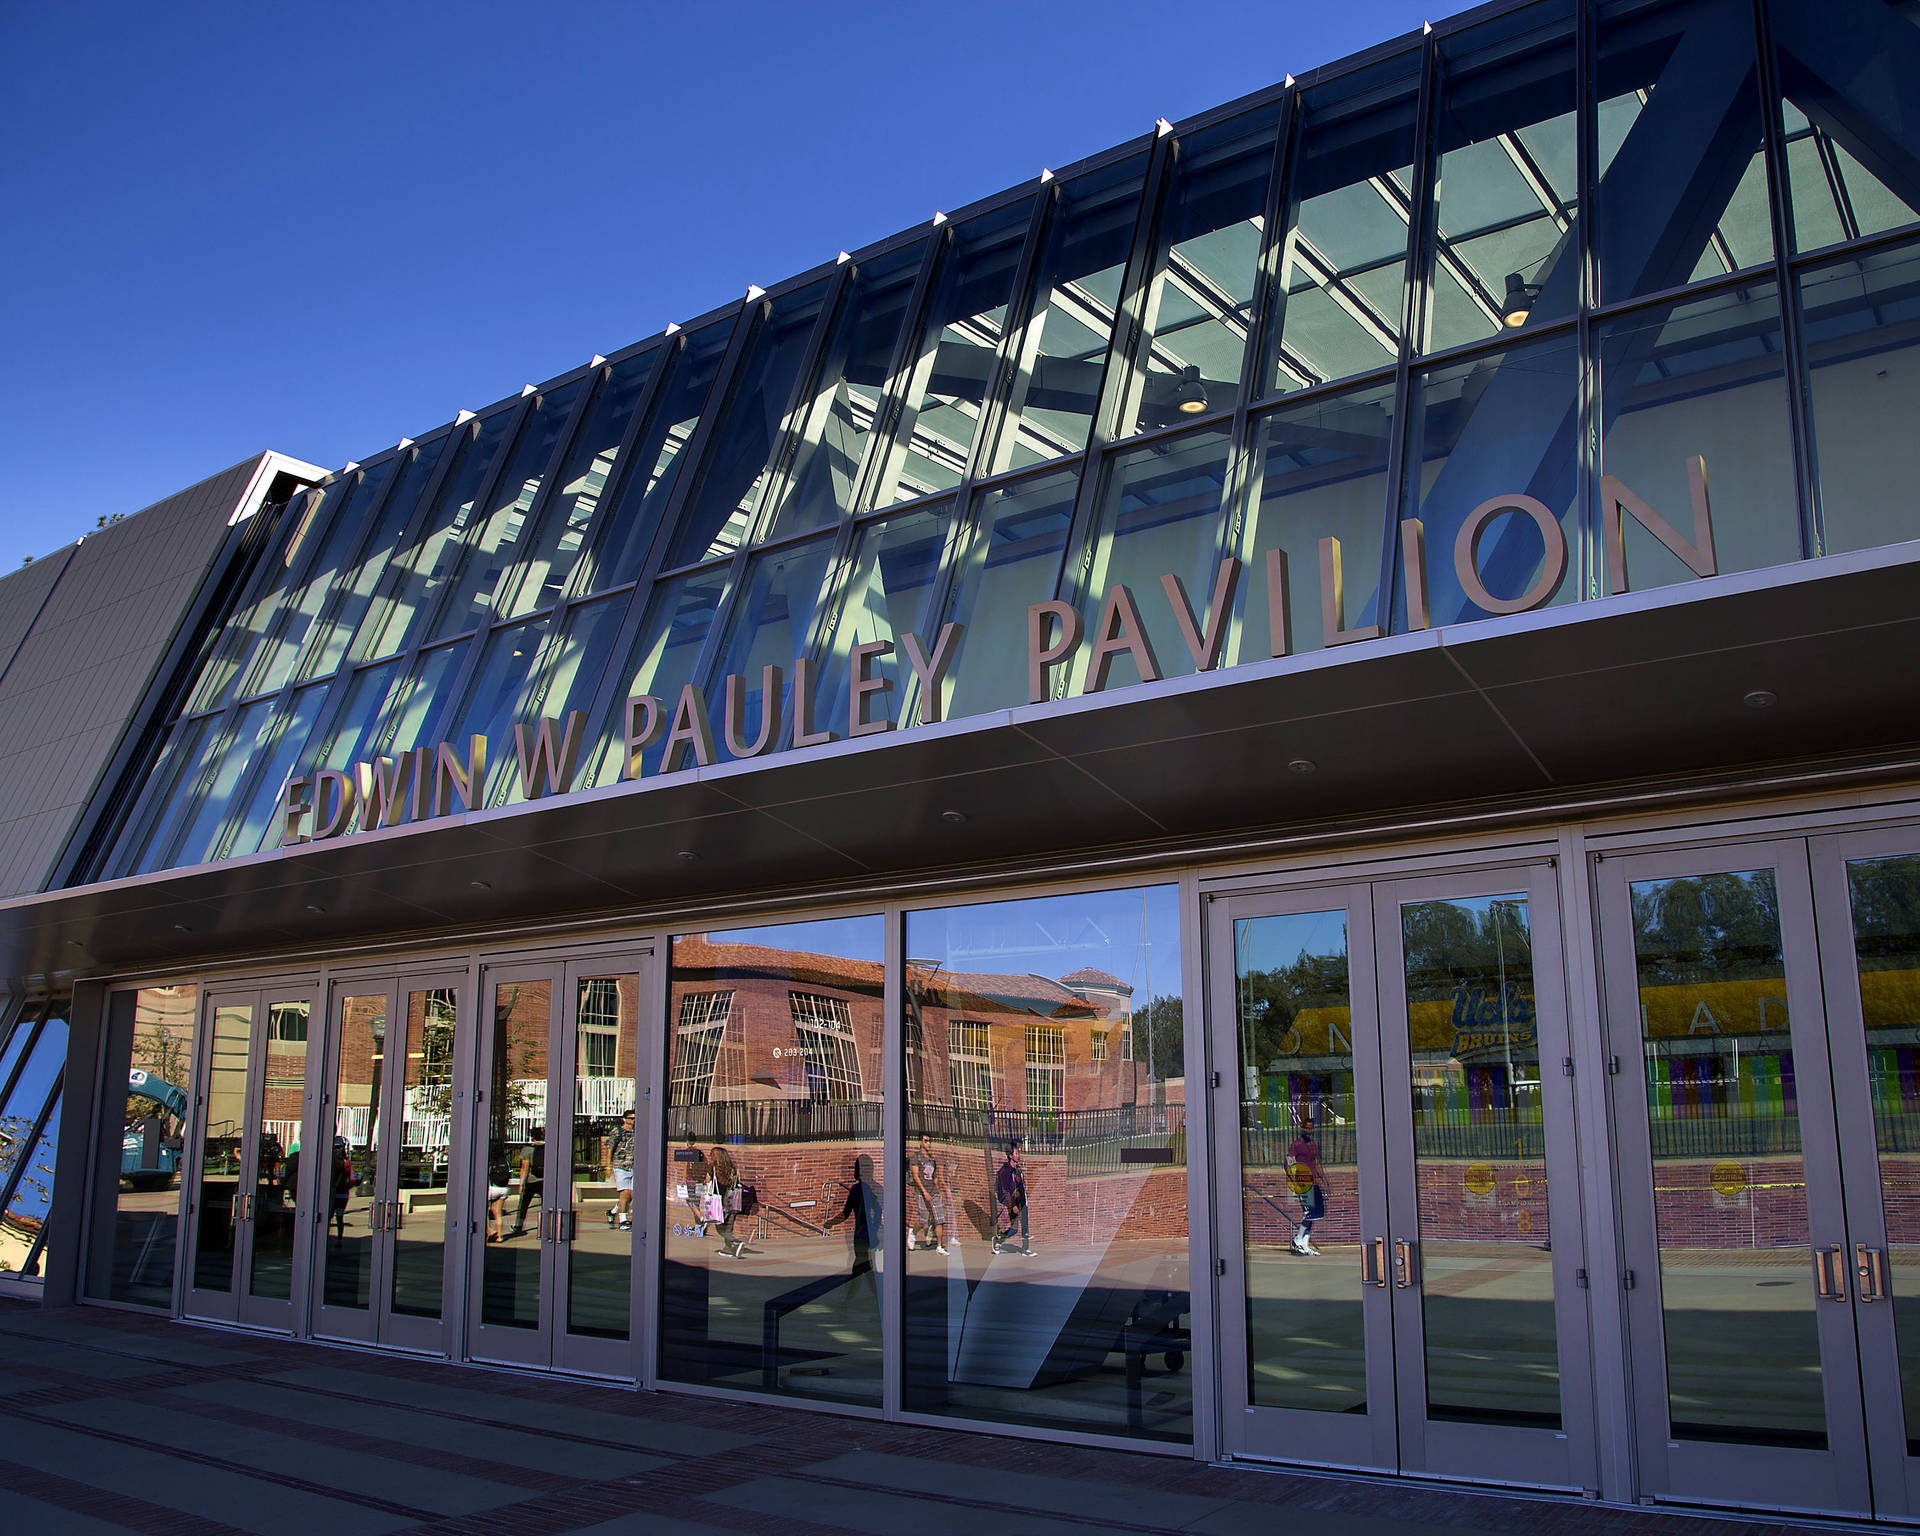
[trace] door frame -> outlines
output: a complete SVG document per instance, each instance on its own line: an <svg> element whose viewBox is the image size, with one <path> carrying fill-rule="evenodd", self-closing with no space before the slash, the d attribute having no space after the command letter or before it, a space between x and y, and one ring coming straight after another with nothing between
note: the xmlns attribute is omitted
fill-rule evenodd
<svg viewBox="0 0 1920 1536"><path fill-rule="evenodd" d="M243 1133L239 1150L240 1164L228 1220L230 1235L230 1266L226 1288L217 1290L196 1285L206 1190L204 1165L210 1107L214 1022L220 1009L245 1005L250 1012L242 1102L242 1125L251 1112L257 1085L255 1058L263 1036L260 1015L262 988L257 984L204 989L198 1001L199 1022L195 1047L193 1100L183 1182L187 1188L185 1241L181 1245L183 1315L194 1320L237 1323L244 1265L245 1223L240 1219L238 1201L246 1186L253 1160L248 1151L251 1138Z"/></svg>
<svg viewBox="0 0 1920 1536"><path fill-rule="evenodd" d="M395 976L331 980L326 988L327 1010L323 1025L321 1082L315 1101L314 1145L324 1151L313 1176L313 1215L307 1315L309 1332L316 1337L373 1344L380 1341L381 1298L386 1294L387 1249L375 1233L369 1260L368 1303L365 1309L328 1306L325 1296L328 1245L331 1225L331 1162L339 1111L336 1099L342 1032L337 1026L344 1000L385 994L387 1027L390 1032L397 1012L398 981ZM391 1188L392 1176L388 1168L392 1138L370 1117L367 1136L375 1147L373 1200L381 1200L381 1190ZM380 1082L383 1115L392 1085L384 1080ZM387 1078L392 1052L384 1053L379 1077Z"/></svg>

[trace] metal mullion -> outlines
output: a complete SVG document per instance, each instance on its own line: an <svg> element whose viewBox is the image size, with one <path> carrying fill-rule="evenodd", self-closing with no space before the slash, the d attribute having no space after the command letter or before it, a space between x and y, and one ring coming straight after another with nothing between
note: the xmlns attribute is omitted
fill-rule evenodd
<svg viewBox="0 0 1920 1536"><path fill-rule="evenodd" d="M664 508L646 564L652 568L656 561L664 560L672 546L680 520L704 479L707 455L721 420L727 418L746 358L769 318L770 304L763 295L744 303L734 322L727 347L701 409L698 423L683 452L684 462L676 474L672 493Z"/></svg>
<svg viewBox="0 0 1920 1536"><path fill-rule="evenodd" d="M31 1031L0 1088L0 1109L4 1109L11 1098L38 1042L39 1036L45 1025L51 1005L42 1003L39 1016L29 1021L17 1017L13 1029L0 1039L0 1044L10 1039L19 1029L27 1029Z"/></svg>
<svg viewBox="0 0 1920 1536"><path fill-rule="evenodd" d="M828 343L851 294L856 268L850 260L840 264L829 279L829 290L823 299L795 383L784 406L777 440L770 446L766 480L755 508L748 514L745 547L751 547L766 537L790 482L791 469L798 456L800 438L816 398Z"/></svg>
<svg viewBox="0 0 1920 1536"><path fill-rule="evenodd" d="M920 343L944 254L952 246L951 224L940 226L925 236L925 248L889 363L886 386L882 393L879 413L865 457L856 477L852 499L848 511L850 520L857 519L876 502L894 457L895 439L905 412L904 392L912 381Z"/></svg>
<svg viewBox="0 0 1920 1536"><path fill-rule="evenodd" d="M442 732L450 726L463 701L465 690L477 668L493 627L485 626L443 641L417 643L409 653L402 675L412 676L424 654L430 650L446 650L464 644L468 651L456 670L452 683L436 706L424 717L426 742L430 744L443 740ZM375 736L376 758L382 754L378 747L385 730ZM484 785L479 792L484 802Z"/></svg>
<svg viewBox="0 0 1920 1536"><path fill-rule="evenodd" d="M441 591L430 596L420 617L420 627L427 637L432 635L473 552L470 540L491 517L490 505L519 444L520 435L527 427L533 415L533 402L541 397L535 392L522 394L516 405L510 408L513 418L506 428L494 461L476 489L472 504L476 511L476 518L466 531L467 537L462 539L459 561L451 568Z"/></svg>
<svg viewBox="0 0 1920 1536"><path fill-rule="evenodd" d="M729 574L714 616L690 676L692 681L705 689L718 680L715 671L722 661L730 627L736 613L749 561L760 552L743 545L727 559ZM789 679L790 685L798 679Z"/></svg>
<svg viewBox="0 0 1920 1536"><path fill-rule="evenodd" d="M209 843L210 857L203 862L212 863L231 857L230 841L266 769L267 752L255 752L236 781L227 811ZM274 694L270 723L287 717L294 696L303 686L312 687L314 683L302 684L289 680Z"/></svg>
<svg viewBox="0 0 1920 1536"><path fill-rule="evenodd" d="M1789 257L1787 265L1794 273L1803 273L1812 268L1835 263L1851 257L1871 255L1887 248L1915 243L1920 226L1910 221L1889 229L1794 253Z"/></svg>
<svg viewBox="0 0 1920 1536"><path fill-rule="evenodd" d="M1092 532L1107 469L1106 450L1114 439L1119 403L1125 397L1127 375L1143 326L1143 305L1164 212L1164 201L1177 154L1177 142L1172 132L1161 133L1149 149L1148 158L1101 381L1085 444L1075 500L1053 594L1059 600L1071 589L1076 595L1093 562Z"/></svg>
<svg viewBox="0 0 1920 1536"><path fill-rule="evenodd" d="M1039 261L1058 204L1060 183L1057 178L1044 184L1037 193L1006 304L1007 321L988 374L978 421L957 490L965 491L975 478L984 477L980 467L984 456L988 466L984 474L990 477L1008 401L1018 374L1018 360L1031 325L1032 287Z"/></svg>
<svg viewBox="0 0 1920 1536"><path fill-rule="evenodd" d="M1300 93L1296 87L1285 94L1277 127L1275 151L1264 212L1264 228L1257 262L1253 312L1250 318L1248 346L1240 378L1240 399L1236 409L1236 438L1242 436L1238 429L1254 401L1264 395L1266 351L1270 332L1284 318L1285 298L1279 266L1285 243L1281 227L1289 215L1290 174L1296 138L1305 131L1306 115Z"/></svg>
<svg viewBox="0 0 1920 1536"><path fill-rule="evenodd" d="M583 376L584 386L556 440L555 449L525 516L526 544L530 547L534 542L555 491L556 480L574 446L574 442L602 389L606 387L611 374L611 368L603 362ZM517 577L508 593L509 604L518 594L525 580L527 551L524 547L517 562ZM548 391L542 391L538 398L543 398ZM499 605L496 599L495 614Z"/></svg>
<svg viewBox="0 0 1920 1536"><path fill-rule="evenodd" d="M234 732L241 712L250 704L260 701L256 698L234 701L221 711L217 723L211 726L210 748L192 786L182 795L171 800L169 804L191 805L211 788L221 762L236 740ZM183 812L169 837L163 856L165 869L175 867L174 858L190 819ZM216 831L215 847L219 832L224 830L225 817Z"/></svg>
<svg viewBox="0 0 1920 1536"><path fill-rule="evenodd" d="M370 593L367 608L360 621L359 630L383 629L393 605L393 582L411 572L411 558L418 550L410 547L430 516L444 482L461 453L462 433L469 446L477 435L477 417L470 417L466 422L456 422L447 433L433 469L405 526L398 531L386 565ZM348 639L341 666L350 666L363 659L353 655L359 631ZM396 489L403 476L395 475Z"/></svg>
<svg viewBox="0 0 1920 1536"><path fill-rule="evenodd" d="M35 1119L30 1135L20 1145L20 1154L0 1193L0 1216L8 1209L26 1173L28 1161L51 1116L52 1109L60 1100L63 1092L65 1070L64 1065L56 1075L51 1088Z"/></svg>
<svg viewBox="0 0 1920 1536"><path fill-rule="evenodd" d="M291 611L287 599L305 583L317 558L320 546L324 543L325 525L317 525L305 549L298 553L296 566L289 569L286 592L268 629L262 633L256 658L250 659L245 671L250 671L273 638L284 632ZM348 487L340 499L341 506L351 499L352 487L347 476L340 476L326 486L312 488L311 493L321 494L323 509L329 492ZM271 569L273 544L269 542L259 577L263 582ZM245 673L237 670L234 680L236 694L244 692ZM235 606L234 614L244 611L247 604L243 601ZM357 469L353 474L364 477L365 469Z"/></svg>
<svg viewBox="0 0 1920 1536"><path fill-rule="evenodd" d="M1394 428L1389 445L1385 516L1378 583L1378 623L1383 634L1392 634L1395 573L1400 551L1399 526L1404 517L1404 476L1415 323L1425 318L1430 290L1427 247L1433 226L1433 184L1437 169L1437 141L1433 114L1439 82L1437 46L1429 26L1423 40L1416 122L1414 178L1410 192L1409 253L1402 316L1402 332L1395 373Z"/></svg>
<svg viewBox="0 0 1920 1536"><path fill-rule="evenodd" d="M1765 0L1752 0L1753 42L1757 51L1758 79L1763 96L1763 127L1774 256L1772 261L1782 335L1788 412L1800 521L1802 558L1814 558L1824 553L1825 537L1818 492L1817 447L1812 438L1809 403L1810 388L1799 301L1789 257L1791 246L1789 187L1780 108L1783 97L1777 75L1777 63Z"/></svg>
<svg viewBox="0 0 1920 1536"><path fill-rule="evenodd" d="M1577 440L1576 521L1580 539L1580 598L1597 597L1602 583L1600 542L1593 511L1593 489L1599 464L1599 360L1594 350L1592 310L1600 289L1592 218L1598 184L1597 119L1599 107L1597 73L1597 6L1577 3L1575 13L1576 173L1575 254L1579 264L1575 317Z"/></svg>
<svg viewBox="0 0 1920 1536"><path fill-rule="evenodd" d="M1576 332L1576 316L1569 314L1563 318L1518 330L1504 329L1414 360L1414 365L1422 370L1433 370L1499 353L1521 344L1563 338ZM1630 308L1646 307L1637 300ZM1750 276L1746 281L1750 283L1755 279ZM1771 280L1762 275L1761 280Z"/></svg>

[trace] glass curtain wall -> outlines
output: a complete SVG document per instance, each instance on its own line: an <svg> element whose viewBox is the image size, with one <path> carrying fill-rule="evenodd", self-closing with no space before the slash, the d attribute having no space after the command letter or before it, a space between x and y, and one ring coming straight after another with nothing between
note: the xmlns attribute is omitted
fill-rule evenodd
<svg viewBox="0 0 1920 1536"><path fill-rule="evenodd" d="M66 1016L68 997L28 1004L17 1014L0 1050L0 1273L31 1280L40 1279L55 1180L55 1154L61 1113L68 1032Z"/></svg>
<svg viewBox="0 0 1920 1536"><path fill-rule="evenodd" d="M224 626L206 642L88 880L240 855L277 844L274 811L287 778L480 731L492 738L490 804L517 796L510 727L581 708L591 724L575 785L658 771L659 741L627 763L626 698L649 693L669 712L692 682L720 721L728 672L744 667L743 720L754 720L764 665L783 667L782 743L792 730L794 662L811 663L815 721L843 735L853 646L892 643L863 664L892 687L871 705L903 724L917 705L905 637L928 659L949 623L941 714L956 717L1028 703L1027 608L1067 602L1087 635L1039 686L1043 698L1302 652L1388 632L1592 599L1915 537L1903 403L1920 245L1920 25L1882 0L1538 0L1443 26L1388 57L1326 69L1241 111L1135 143L839 261L356 466L287 506ZM1087 661L1104 637L1139 634L1100 669Z"/></svg>

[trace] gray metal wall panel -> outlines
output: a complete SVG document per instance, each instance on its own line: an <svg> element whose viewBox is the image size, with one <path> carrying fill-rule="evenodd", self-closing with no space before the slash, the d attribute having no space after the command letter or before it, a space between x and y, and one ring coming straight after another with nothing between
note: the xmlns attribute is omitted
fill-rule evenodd
<svg viewBox="0 0 1920 1536"><path fill-rule="evenodd" d="M0 810L0 897L39 890L144 693L161 657L227 534L228 519L253 480L260 459L255 456L87 537L57 561L52 557L0 580L0 718L9 723L0 745L0 780L9 790ZM36 588L29 580L41 564L53 567Z"/></svg>

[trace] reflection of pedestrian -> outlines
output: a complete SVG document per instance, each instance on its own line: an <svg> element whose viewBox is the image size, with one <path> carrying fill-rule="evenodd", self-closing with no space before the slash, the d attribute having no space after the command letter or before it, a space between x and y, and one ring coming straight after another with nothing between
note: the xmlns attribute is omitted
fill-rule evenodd
<svg viewBox="0 0 1920 1536"><path fill-rule="evenodd" d="M491 1152L487 1172L487 1242L500 1241L503 1236L505 1198L509 1191L509 1169L505 1149Z"/></svg>
<svg viewBox="0 0 1920 1536"><path fill-rule="evenodd" d="M716 1145L710 1148L708 1159L710 1187L704 1214L723 1242L719 1254L737 1259L744 1257L744 1239L736 1236L736 1222L739 1212L735 1192L740 1183L739 1171L731 1154L722 1146Z"/></svg>
<svg viewBox="0 0 1920 1536"><path fill-rule="evenodd" d="M1319 1256L1320 1251L1309 1242L1312 1226L1325 1214L1325 1185L1321 1165L1321 1153L1314 1139L1314 1125L1311 1109L1303 1109L1299 1134L1289 1149L1290 1182L1301 1200L1302 1218L1291 1242L1292 1251L1303 1255Z"/></svg>
<svg viewBox="0 0 1920 1536"><path fill-rule="evenodd" d="M357 1180L350 1153L347 1139L343 1134L335 1137L333 1154L330 1165L330 1200L333 1220L336 1230L335 1238L336 1244L344 1239L346 1215L352 1187Z"/></svg>
<svg viewBox="0 0 1920 1536"><path fill-rule="evenodd" d="M996 1177L996 1194L1000 1212L994 1243L995 1253L1003 1252L1017 1222L1020 1236L1020 1248L1016 1251L1025 1256L1033 1256L1029 1235L1028 1194L1025 1171L1018 1141L1010 1141L1007 1146L1005 1159Z"/></svg>
<svg viewBox="0 0 1920 1536"><path fill-rule="evenodd" d="M878 1188L874 1181L872 1159L867 1153L856 1156L853 1181L840 1211L823 1224L828 1230L852 1219L853 1258L850 1279L872 1270L872 1251L880 1236L881 1200Z"/></svg>
<svg viewBox="0 0 1920 1536"><path fill-rule="evenodd" d="M633 1191L635 1138L634 1134L634 1111L628 1110L623 1117L620 1126L611 1141L608 1153L609 1172L616 1191L617 1212L610 1208L607 1214L608 1225L631 1229L631 1211Z"/></svg>
<svg viewBox="0 0 1920 1536"><path fill-rule="evenodd" d="M517 1236L523 1233L530 1202L536 1194L542 1194L542 1203L544 1208L543 1186L544 1182L545 1126L535 1126L532 1132L532 1142L523 1152L520 1164L521 1183L514 1222L510 1236Z"/></svg>
<svg viewBox="0 0 1920 1536"><path fill-rule="evenodd" d="M944 1175L930 1137L923 1134L908 1166L911 1188L922 1233L921 1242L944 1255L947 1251L947 1196ZM907 1246L910 1251L915 1245L915 1236L911 1222L907 1234Z"/></svg>

